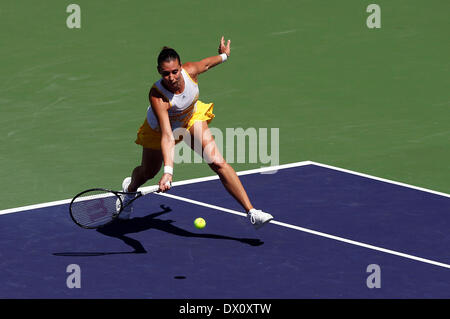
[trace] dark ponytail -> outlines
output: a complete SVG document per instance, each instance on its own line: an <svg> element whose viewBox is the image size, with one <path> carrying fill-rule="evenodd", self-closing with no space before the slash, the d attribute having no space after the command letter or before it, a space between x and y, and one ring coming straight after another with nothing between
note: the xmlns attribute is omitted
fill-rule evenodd
<svg viewBox="0 0 450 319"><path fill-rule="evenodd" d="M169 47L165 46L164 46L161 51L157 59L158 67L160 67L163 62L168 62L174 60L178 60L178 61L181 65L181 60L177 52L173 49Z"/></svg>

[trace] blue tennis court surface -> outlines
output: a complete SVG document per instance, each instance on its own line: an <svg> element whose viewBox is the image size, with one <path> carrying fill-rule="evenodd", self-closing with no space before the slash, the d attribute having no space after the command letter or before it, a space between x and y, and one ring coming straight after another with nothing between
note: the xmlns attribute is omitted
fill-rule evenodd
<svg viewBox="0 0 450 319"><path fill-rule="evenodd" d="M244 212L225 190L218 178L174 186L166 196L152 194L135 201L133 219L108 225L100 230L85 230L75 225L70 218L67 204L0 215L0 298L119 298L188 299L268 298L276 299L325 298L450 298L450 201L449 196L395 184L315 164L307 164L280 169L274 174L250 173L240 177L254 205L274 215L275 220L258 231L252 228L248 220L239 214ZM67 288L67 278L72 274L66 270L69 265L79 265L81 288ZM202 231L193 226L195 217L203 217L208 224ZM376 275L380 288L368 288L368 277ZM367 270L369 265L377 265L380 271L376 274Z"/></svg>

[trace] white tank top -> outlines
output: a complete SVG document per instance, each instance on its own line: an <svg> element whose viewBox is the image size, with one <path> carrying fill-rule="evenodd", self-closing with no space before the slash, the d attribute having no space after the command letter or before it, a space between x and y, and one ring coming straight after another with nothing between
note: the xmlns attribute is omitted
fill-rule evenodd
<svg viewBox="0 0 450 319"><path fill-rule="evenodd" d="M169 100L170 106L168 113L172 129L172 131L180 127L186 127L190 119L196 110L196 105L199 95L199 91L198 84L192 80L186 71L182 68L181 73L184 79L185 87L183 92L179 94L175 94L166 89L162 84L162 78L153 85ZM150 104L147 111L147 121L151 128L157 131L160 131L159 121Z"/></svg>

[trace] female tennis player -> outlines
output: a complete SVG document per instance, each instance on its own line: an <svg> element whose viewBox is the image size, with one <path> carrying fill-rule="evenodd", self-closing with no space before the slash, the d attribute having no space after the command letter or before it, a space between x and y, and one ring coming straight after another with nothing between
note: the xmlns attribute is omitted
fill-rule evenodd
<svg viewBox="0 0 450 319"><path fill-rule="evenodd" d="M181 60L175 49L164 47L157 58L157 69L161 77L151 88L149 94L150 107L148 107L146 119L138 131L135 143L143 146L142 163L132 171L132 176L124 179L122 186L124 192L135 192L138 188L156 175L164 162L164 173L159 182L160 190L165 191L169 190L173 176L174 150L175 144L182 140L183 136L174 136L174 130L185 129L191 138L185 141L192 149L202 155L210 167L219 177L225 188L239 203L246 211L251 222L257 229L272 220L273 216L253 207L243 186L235 171L223 158L208 127L208 125L214 117L213 110L213 103L206 104L198 100L199 96L198 78L200 74L226 61L230 55L230 39L226 43L222 36L218 50L219 55L208 57L197 62L187 62L181 65ZM132 209L131 204L119 217L125 219L129 218ZM195 149L193 145L201 145L201 152ZM122 199L126 203L131 199L126 197Z"/></svg>

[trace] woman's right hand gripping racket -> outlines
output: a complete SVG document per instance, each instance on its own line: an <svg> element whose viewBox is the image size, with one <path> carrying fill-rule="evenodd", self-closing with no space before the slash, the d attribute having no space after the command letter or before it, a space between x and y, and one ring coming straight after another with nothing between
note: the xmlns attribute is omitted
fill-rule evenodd
<svg viewBox="0 0 450 319"><path fill-rule="evenodd" d="M69 207L70 215L73 221L79 226L86 229L93 229L98 228L112 222L123 212L124 208L140 197L150 193L159 192L160 190L158 184L144 191L132 192L128 192L114 191L100 188L88 189L76 195L72 200ZM124 196L133 197L124 204L123 200Z"/></svg>

